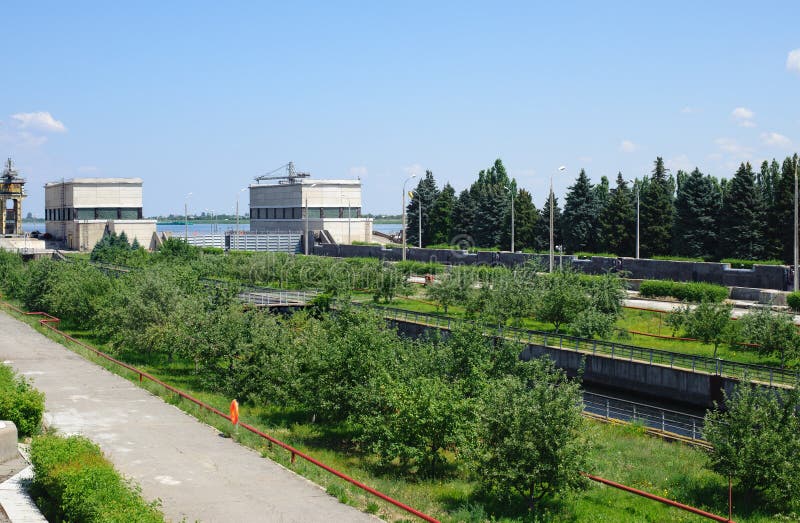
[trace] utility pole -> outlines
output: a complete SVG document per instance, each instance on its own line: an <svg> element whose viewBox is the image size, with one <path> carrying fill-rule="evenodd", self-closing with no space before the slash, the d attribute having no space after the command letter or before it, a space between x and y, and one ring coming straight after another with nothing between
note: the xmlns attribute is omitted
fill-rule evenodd
<svg viewBox="0 0 800 523"><path fill-rule="evenodd" d="M794 267L793 290L798 292L798 285L800 276L798 273L798 263L800 256L798 241L798 163L800 163L800 159L796 155L795 158L794 187Z"/></svg>
<svg viewBox="0 0 800 523"><path fill-rule="evenodd" d="M406 190L406 186L407 182L416 177L416 173L409 176L405 181L403 185L402 196L402 261L406 261L406 209L405 202Z"/></svg>
<svg viewBox="0 0 800 523"><path fill-rule="evenodd" d="M185 197L185 240L188 244L188 201L192 194L192 192L189 192Z"/></svg>
<svg viewBox="0 0 800 523"><path fill-rule="evenodd" d="M514 191L512 187L511 196L511 252L514 253L515 251L515 224L514 201Z"/></svg>
<svg viewBox="0 0 800 523"><path fill-rule="evenodd" d="M416 192L418 203L418 245L421 250L422 247L422 202L419 191Z"/></svg>
<svg viewBox="0 0 800 523"><path fill-rule="evenodd" d="M549 272L552 273L554 264L554 204L553 181L553 173L551 173L550 178L550 222L549 227L550 231L550 245L549 268ZM560 166L557 170L562 173L565 169L565 166Z"/></svg>

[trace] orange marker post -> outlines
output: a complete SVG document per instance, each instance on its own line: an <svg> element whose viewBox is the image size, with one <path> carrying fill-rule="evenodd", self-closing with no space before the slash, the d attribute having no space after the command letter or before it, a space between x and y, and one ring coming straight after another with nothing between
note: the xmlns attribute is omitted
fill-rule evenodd
<svg viewBox="0 0 800 523"><path fill-rule="evenodd" d="M230 405L230 417L233 424L235 432L238 432L239 414L239 408L237 400L233 399Z"/></svg>

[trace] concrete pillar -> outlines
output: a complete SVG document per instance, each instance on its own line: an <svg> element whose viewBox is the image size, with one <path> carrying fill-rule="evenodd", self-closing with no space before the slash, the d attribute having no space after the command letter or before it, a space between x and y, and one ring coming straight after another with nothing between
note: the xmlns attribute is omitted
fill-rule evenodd
<svg viewBox="0 0 800 523"><path fill-rule="evenodd" d="M22 203L21 199L15 197L14 202L15 229L14 234L18 235L22 235L23 232L22 227Z"/></svg>
<svg viewBox="0 0 800 523"><path fill-rule="evenodd" d="M0 236L6 234L6 198L0 198L0 208L2 208L2 212L0 216Z"/></svg>

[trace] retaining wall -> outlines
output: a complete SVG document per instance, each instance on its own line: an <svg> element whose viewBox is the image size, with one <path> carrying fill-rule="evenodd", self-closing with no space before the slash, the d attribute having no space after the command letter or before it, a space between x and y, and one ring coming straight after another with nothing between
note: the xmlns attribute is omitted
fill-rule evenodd
<svg viewBox="0 0 800 523"><path fill-rule="evenodd" d="M752 269L732 269L728 263L690 262L646 259L594 257L582 261L570 255L563 255L563 263L570 263L579 270L589 274L601 274L610 270L625 271L627 277L635 279L661 279L688 282L692 281L705 282L734 287L780 290L787 290L789 286L789 270L788 266L754 265ZM407 248L407 259L413 261L473 265L500 265L511 267L534 261L543 267L548 267L549 255L488 251L470 253L455 250ZM401 261L403 250L396 248L388 249L378 246L322 245L313 247L313 255L344 257L372 257L390 261ZM555 256L555 265L560 264L562 257Z"/></svg>
<svg viewBox="0 0 800 523"><path fill-rule="evenodd" d="M671 401L705 409L713 407L714 401L722 402L722 389L730 394L740 380L666 366L580 353L575 351L524 343L520 355L520 359L527 360L532 358L546 356L553 360L558 367L563 369L572 377L576 376L583 365L582 380L587 383L616 389L655 399ZM437 330L445 336L449 334L448 330L393 319L389 323L404 335L416 338L431 330Z"/></svg>

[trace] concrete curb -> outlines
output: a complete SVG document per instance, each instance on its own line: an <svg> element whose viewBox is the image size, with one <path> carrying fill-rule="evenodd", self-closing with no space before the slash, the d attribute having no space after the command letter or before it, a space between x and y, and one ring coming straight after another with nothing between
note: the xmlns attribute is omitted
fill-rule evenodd
<svg viewBox="0 0 800 523"><path fill-rule="evenodd" d="M29 495L26 489L26 483L30 481L33 477L33 465L29 465L21 471L4 482L0 484L0 505L12 523L48 523ZM24 458L25 452L20 447L20 453Z"/></svg>

